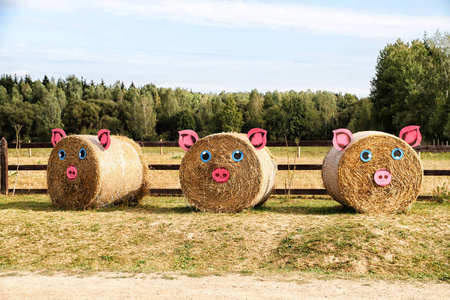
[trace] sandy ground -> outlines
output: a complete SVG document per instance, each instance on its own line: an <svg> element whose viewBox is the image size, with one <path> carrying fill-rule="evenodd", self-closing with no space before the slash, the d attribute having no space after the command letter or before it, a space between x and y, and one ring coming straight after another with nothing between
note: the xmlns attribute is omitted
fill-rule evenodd
<svg viewBox="0 0 450 300"><path fill-rule="evenodd" d="M382 281L354 280L333 279L329 280L307 279L299 279L291 281L280 280L276 278L257 277L237 275L217 276L211 276L196 278L180 275L142 274L102 273L91 276L72 276L63 274L43 275L32 273L0 273L0 299L169 299L336 299L438 299L442 300L450 298L450 285L446 283L390 282Z"/></svg>

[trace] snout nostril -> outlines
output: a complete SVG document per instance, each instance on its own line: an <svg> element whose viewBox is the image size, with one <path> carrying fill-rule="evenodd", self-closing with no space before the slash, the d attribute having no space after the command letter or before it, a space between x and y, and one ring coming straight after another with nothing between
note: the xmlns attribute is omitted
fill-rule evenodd
<svg viewBox="0 0 450 300"><path fill-rule="evenodd" d="M386 179L388 179L388 176L386 175L383 177Z"/></svg>
<svg viewBox="0 0 450 300"><path fill-rule="evenodd" d="M383 178L381 174L379 177L379 179L382 179Z"/></svg>

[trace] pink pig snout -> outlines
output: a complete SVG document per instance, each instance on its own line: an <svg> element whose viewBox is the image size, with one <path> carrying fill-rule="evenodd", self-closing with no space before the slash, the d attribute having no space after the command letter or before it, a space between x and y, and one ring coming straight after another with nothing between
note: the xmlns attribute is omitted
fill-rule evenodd
<svg viewBox="0 0 450 300"><path fill-rule="evenodd" d="M376 184L379 186L383 187L389 185L391 181L392 177L390 172L386 169L379 169L379 170L375 172L374 179Z"/></svg>
<svg viewBox="0 0 450 300"><path fill-rule="evenodd" d="M216 168L212 173L212 176L215 181L219 183L223 183L227 182L230 176L230 175L229 171L226 168L222 167L218 167L220 168Z"/></svg>
<svg viewBox="0 0 450 300"><path fill-rule="evenodd" d="M71 181L75 180L78 174L78 173L77 169L75 165L70 165L67 169L66 174L69 180L71 180Z"/></svg>

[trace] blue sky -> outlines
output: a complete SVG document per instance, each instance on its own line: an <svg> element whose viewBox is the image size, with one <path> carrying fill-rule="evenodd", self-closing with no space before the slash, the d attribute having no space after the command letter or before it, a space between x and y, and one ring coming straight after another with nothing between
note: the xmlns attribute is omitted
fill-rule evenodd
<svg viewBox="0 0 450 300"><path fill-rule="evenodd" d="M98 83L103 79L108 86L118 80L128 85L132 82L139 86L152 82L159 87L180 87L204 93L250 91L255 88L259 91L320 90L355 94L360 97L368 96L379 52L389 43L393 43L399 38L406 42L422 38L425 31L431 36L437 30L450 32L450 0L406 1L386 0L370 1L353 0L331 1L255 1L195 0L190 1L98 0L0 0L0 74L30 75L34 80L42 79L44 75L58 79L72 74Z"/></svg>

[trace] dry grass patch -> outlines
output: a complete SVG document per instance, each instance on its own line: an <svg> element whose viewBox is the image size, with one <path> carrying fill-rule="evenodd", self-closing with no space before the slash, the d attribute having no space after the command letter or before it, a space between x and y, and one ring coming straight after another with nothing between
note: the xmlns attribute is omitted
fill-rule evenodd
<svg viewBox="0 0 450 300"><path fill-rule="evenodd" d="M414 204L410 212L401 214L360 215L342 207L327 198L315 199L293 198L289 201L273 196L264 206L230 214L200 213L189 209L181 197L165 198L145 197L142 205L132 208L115 207L82 211L59 211L52 207L48 196L0 196L0 228L0 269L7 271L26 270L76 271L181 272L197 276L230 273L253 274L293 274L297 272L332 274L337 276L358 275L365 276L374 274L383 277L431 279L449 281L450 206L424 202Z"/></svg>
<svg viewBox="0 0 450 300"><path fill-rule="evenodd" d="M431 278L446 281L450 281L450 264L448 216L437 216L436 214L425 216L410 213L405 215L376 215L365 217L361 215L355 215L349 218L344 217L337 219L332 223L328 222L319 227L299 227L283 239L277 250L273 264L281 269L314 272L327 274L340 273L372 274L379 275L395 275L405 278Z"/></svg>

